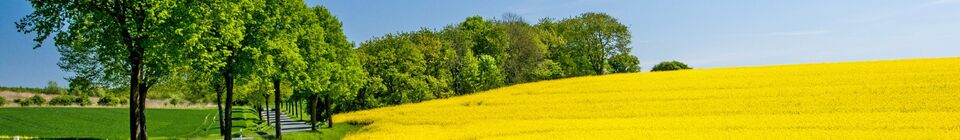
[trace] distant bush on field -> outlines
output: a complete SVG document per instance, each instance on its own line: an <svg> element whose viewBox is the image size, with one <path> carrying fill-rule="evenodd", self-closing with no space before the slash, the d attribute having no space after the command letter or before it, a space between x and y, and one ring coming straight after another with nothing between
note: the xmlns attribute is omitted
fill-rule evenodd
<svg viewBox="0 0 960 140"><path fill-rule="evenodd" d="M24 99L17 99L13 101L23 106L38 105L38 106L43 104L47 102L46 101L42 96L38 95L37 95L32 96L32 97Z"/></svg>
<svg viewBox="0 0 960 140"><path fill-rule="evenodd" d="M66 106L64 105L69 105L73 104L77 97L68 95L60 95L62 96L58 96L51 99L48 104L51 105L61 105Z"/></svg>
<svg viewBox="0 0 960 140"><path fill-rule="evenodd" d="M89 98L90 97L84 96L80 96L77 98L75 98L74 102L72 103L74 103L81 106L87 106L92 104L92 103Z"/></svg>
<svg viewBox="0 0 960 140"><path fill-rule="evenodd" d="M98 100L97 104L103 106L112 106L122 104L126 104L126 100L121 98L110 96L103 96Z"/></svg>
<svg viewBox="0 0 960 140"><path fill-rule="evenodd" d="M664 61L654 66L651 71L653 72L660 71L670 71L674 70L693 69L681 62L677 61Z"/></svg>
<svg viewBox="0 0 960 140"><path fill-rule="evenodd" d="M2 106L6 104L6 99L4 97L0 96L0 106Z"/></svg>
<svg viewBox="0 0 960 140"><path fill-rule="evenodd" d="M168 104L176 106L176 105L183 104L185 101L181 99L177 98L171 98L168 103Z"/></svg>
<svg viewBox="0 0 960 140"><path fill-rule="evenodd" d="M92 103L89 98L90 97L82 96L62 95L60 96L54 97L54 98L50 100L49 105L59 105L63 106L72 105L77 105L84 106L91 105Z"/></svg>

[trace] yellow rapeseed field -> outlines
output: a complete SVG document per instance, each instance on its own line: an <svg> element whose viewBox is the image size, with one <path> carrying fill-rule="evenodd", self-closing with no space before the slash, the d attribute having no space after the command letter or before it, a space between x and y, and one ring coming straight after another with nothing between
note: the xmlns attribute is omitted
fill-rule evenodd
<svg viewBox="0 0 960 140"><path fill-rule="evenodd" d="M960 58L927 59L790 65L734 68L724 68L608 75L564 79L516 85L460 97L334 115L335 121L370 123L359 131L347 135L348 139L749 139L960 139Z"/></svg>

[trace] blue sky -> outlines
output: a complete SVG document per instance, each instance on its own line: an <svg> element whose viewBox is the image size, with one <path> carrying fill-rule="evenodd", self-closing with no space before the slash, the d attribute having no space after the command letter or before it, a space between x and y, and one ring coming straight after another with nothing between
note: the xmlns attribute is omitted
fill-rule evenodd
<svg viewBox="0 0 960 140"><path fill-rule="evenodd" d="M344 29L348 39L358 43L376 36L392 33L417 30L422 27L435 29L462 21L468 16L477 15L489 18L498 17L504 13L515 13L522 16L530 23L544 17L563 18L575 16L585 12L603 12L619 18L620 22L630 27L633 36L632 40L633 54L639 57L643 68L647 69L659 61L678 60L698 68L726 67L867 60L939 57L960 57L960 0L805 0L801 1L749 0L718 1L714 0L484 0L413 0L409 1L367 0L306 0L310 5L323 4L344 23ZM25 86L42 87L50 80L58 81L62 85L66 84L63 78L72 74L60 70L56 65L59 55L53 47L48 46L33 50L31 36L16 32L13 22L32 11L27 2L16 0L0 1L0 38L4 43L0 44L0 86Z"/></svg>

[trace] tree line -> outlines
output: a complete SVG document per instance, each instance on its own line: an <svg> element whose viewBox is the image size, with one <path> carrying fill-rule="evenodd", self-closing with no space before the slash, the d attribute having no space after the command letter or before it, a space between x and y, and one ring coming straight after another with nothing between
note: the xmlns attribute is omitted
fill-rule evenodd
<svg viewBox="0 0 960 140"><path fill-rule="evenodd" d="M618 22L616 18L603 13L585 13L578 16L559 20L548 18L541 19L537 24L530 24L518 15L507 13L499 19L485 19L479 16L468 17L462 22L446 26L439 30L423 29L417 31L389 34L362 42L357 49L361 56L362 64L367 73L368 81L355 96L341 96L349 99L339 99L341 104L335 106L335 111L349 111L380 106L407 103L466 94L514 84L569 77L639 71L638 59L630 53L630 33L625 25Z"/></svg>
<svg viewBox="0 0 960 140"><path fill-rule="evenodd" d="M423 29L418 31L389 34L356 44L346 40L340 21L322 6L308 6L301 0L164 0L56 1L30 0L35 11L16 23L17 31L35 34L36 48L50 38L61 55L60 68L76 73L75 79L94 89L101 87L126 90L130 111L130 139L147 139L144 101L151 92L171 90L186 92L181 98L200 98L218 104L221 133L225 139L231 138L232 105L268 106L272 99L277 116L282 102L306 102L313 125L324 119L329 122L333 113L408 103L467 94L513 84L569 77L639 71L638 59L630 54L630 31L615 18L603 13L587 13L564 19L543 19L532 25L515 14L506 14L500 19L487 19L477 16L468 17L463 22L447 26L439 30ZM280 125L276 125L276 137L280 138Z"/></svg>

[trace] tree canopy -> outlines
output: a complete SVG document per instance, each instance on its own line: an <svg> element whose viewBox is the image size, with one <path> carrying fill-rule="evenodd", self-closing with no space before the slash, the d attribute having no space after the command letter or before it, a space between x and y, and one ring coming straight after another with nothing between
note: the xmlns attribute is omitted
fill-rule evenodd
<svg viewBox="0 0 960 140"><path fill-rule="evenodd" d="M675 70L692 69L692 68L681 62L677 61L666 61L659 63L653 67L651 71L653 72L660 71L670 71Z"/></svg>

